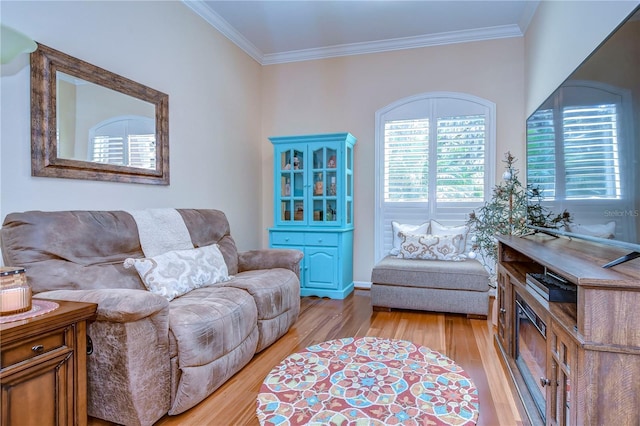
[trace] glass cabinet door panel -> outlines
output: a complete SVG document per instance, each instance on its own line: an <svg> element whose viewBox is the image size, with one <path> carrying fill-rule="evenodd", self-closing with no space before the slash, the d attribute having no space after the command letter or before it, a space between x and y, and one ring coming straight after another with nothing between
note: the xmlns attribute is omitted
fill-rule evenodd
<svg viewBox="0 0 640 426"><path fill-rule="evenodd" d="M347 201L346 205L347 209L347 216L346 214L347 223L350 224L352 223L352 203L351 201Z"/></svg>
<svg viewBox="0 0 640 426"><path fill-rule="evenodd" d="M291 178L290 173L286 172L285 172L281 174L281 183L281 188L280 189L282 198L283 197L287 197L291 196Z"/></svg>
<svg viewBox="0 0 640 426"><path fill-rule="evenodd" d="M292 216L291 214L292 210L290 201L283 201L280 203L281 207L281 215L280 219L283 221L290 221Z"/></svg>
<svg viewBox="0 0 640 426"><path fill-rule="evenodd" d="M300 221L304 221L304 202L301 200L295 200L294 203L294 221L298 222Z"/></svg>
<svg viewBox="0 0 640 426"><path fill-rule="evenodd" d="M352 197L352 176L351 174L347 174L346 191L347 189L347 197Z"/></svg>
<svg viewBox="0 0 640 426"><path fill-rule="evenodd" d="M304 153L303 151L293 150L293 169L296 170L303 170L304 168Z"/></svg>
<svg viewBox="0 0 640 426"><path fill-rule="evenodd" d="M336 197L338 192L336 172L331 171L327 173L327 182L326 195L330 197Z"/></svg>
<svg viewBox="0 0 640 426"><path fill-rule="evenodd" d="M314 172L313 177L313 195L316 196L322 196L324 192L324 186L323 173L321 172Z"/></svg>
<svg viewBox="0 0 640 426"><path fill-rule="evenodd" d="M327 201L326 206L325 216L325 220L328 222L333 222L337 221L337 217L336 216L338 212L336 210L336 202L334 201Z"/></svg>
<svg viewBox="0 0 640 426"><path fill-rule="evenodd" d="M327 163L326 161L327 166L325 166L329 169L335 169L337 166L337 154L335 149L327 149L326 151Z"/></svg>
<svg viewBox="0 0 640 426"><path fill-rule="evenodd" d="M324 203L322 199L315 199L313 203L313 216L312 220L317 224L322 223L324 220Z"/></svg>
<svg viewBox="0 0 640 426"><path fill-rule="evenodd" d="M313 151L313 168L316 169L320 169L324 168L325 163L324 152L324 148L320 148Z"/></svg>
<svg viewBox="0 0 640 426"><path fill-rule="evenodd" d="M352 149L351 147L347 147L346 152L346 158L347 156L346 163L346 169L351 171L352 169L353 171L353 164Z"/></svg>
<svg viewBox="0 0 640 426"><path fill-rule="evenodd" d="M291 156L291 150L287 150L280 153L280 164L279 166L281 170L290 170L291 168L291 161L292 163Z"/></svg>
<svg viewBox="0 0 640 426"><path fill-rule="evenodd" d="M304 195L304 177L302 173L298 172L294 173L293 180L294 178L293 192L293 196L298 197L303 197Z"/></svg>

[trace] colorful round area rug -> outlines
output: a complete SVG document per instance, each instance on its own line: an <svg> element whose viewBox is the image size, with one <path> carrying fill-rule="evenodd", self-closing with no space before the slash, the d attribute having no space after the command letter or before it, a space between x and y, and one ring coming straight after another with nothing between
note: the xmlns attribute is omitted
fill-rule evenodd
<svg viewBox="0 0 640 426"><path fill-rule="evenodd" d="M257 401L257 415L261 425L471 425L476 423L479 414L478 391L469 376L449 358L437 352L408 341L371 337L338 339L311 346L286 358L269 373L261 386Z"/></svg>

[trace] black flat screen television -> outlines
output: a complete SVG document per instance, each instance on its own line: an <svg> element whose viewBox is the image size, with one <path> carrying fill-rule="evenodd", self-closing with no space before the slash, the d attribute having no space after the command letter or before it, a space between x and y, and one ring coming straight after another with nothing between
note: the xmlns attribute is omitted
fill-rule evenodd
<svg viewBox="0 0 640 426"><path fill-rule="evenodd" d="M573 72L527 120L527 183L530 187L541 189L541 205L556 213L567 211L571 214L571 223L561 229L532 226L535 230L621 247L630 253L603 266L608 267L640 257L640 6Z"/></svg>

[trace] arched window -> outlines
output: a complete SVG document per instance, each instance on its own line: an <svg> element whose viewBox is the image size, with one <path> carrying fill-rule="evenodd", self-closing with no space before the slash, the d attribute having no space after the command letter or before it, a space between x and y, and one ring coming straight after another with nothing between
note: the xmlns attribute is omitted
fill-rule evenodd
<svg viewBox="0 0 640 426"><path fill-rule="evenodd" d="M466 221L468 213L483 204L493 186L495 166L495 103L467 94L447 92L431 92L404 98L376 111L376 155L375 232L376 262L389 253L392 245L391 221L417 225L434 219L446 225L460 224Z"/></svg>

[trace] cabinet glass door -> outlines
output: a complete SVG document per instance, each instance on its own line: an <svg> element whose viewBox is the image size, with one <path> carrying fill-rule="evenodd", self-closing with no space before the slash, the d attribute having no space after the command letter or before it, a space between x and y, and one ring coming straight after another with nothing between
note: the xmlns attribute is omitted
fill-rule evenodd
<svg viewBox="0 0 640 426"><path fill-rule="evenodd" d="M315 225L324 224L336 224L338 220L339 208L338 198L340 190L337 168L338 154L337 150L326 146L314 146L312 149L313 167L312 174L312 191L313 214L310 221Z"/></svg>
<svg viewBox="0 0 640 426"><path fill-rule="evenodd" d="M353 203L353 154L352 156L353 148L349 146L346 149L346 181L345 185L346 191L346 224L353 224L353 208L352 210Z"/></svg>
<svg viewBox="0 0 640 426"><path fill-rule="evenodd" d="M280 208L279 215L280 222L289 223L293 222L300 223L304 222L305 200L304 196L305 180L304 174L305 160L304 151L292 149L288 149L280 152L279 169L280 180L279 195L278 194Z"/></svg>

